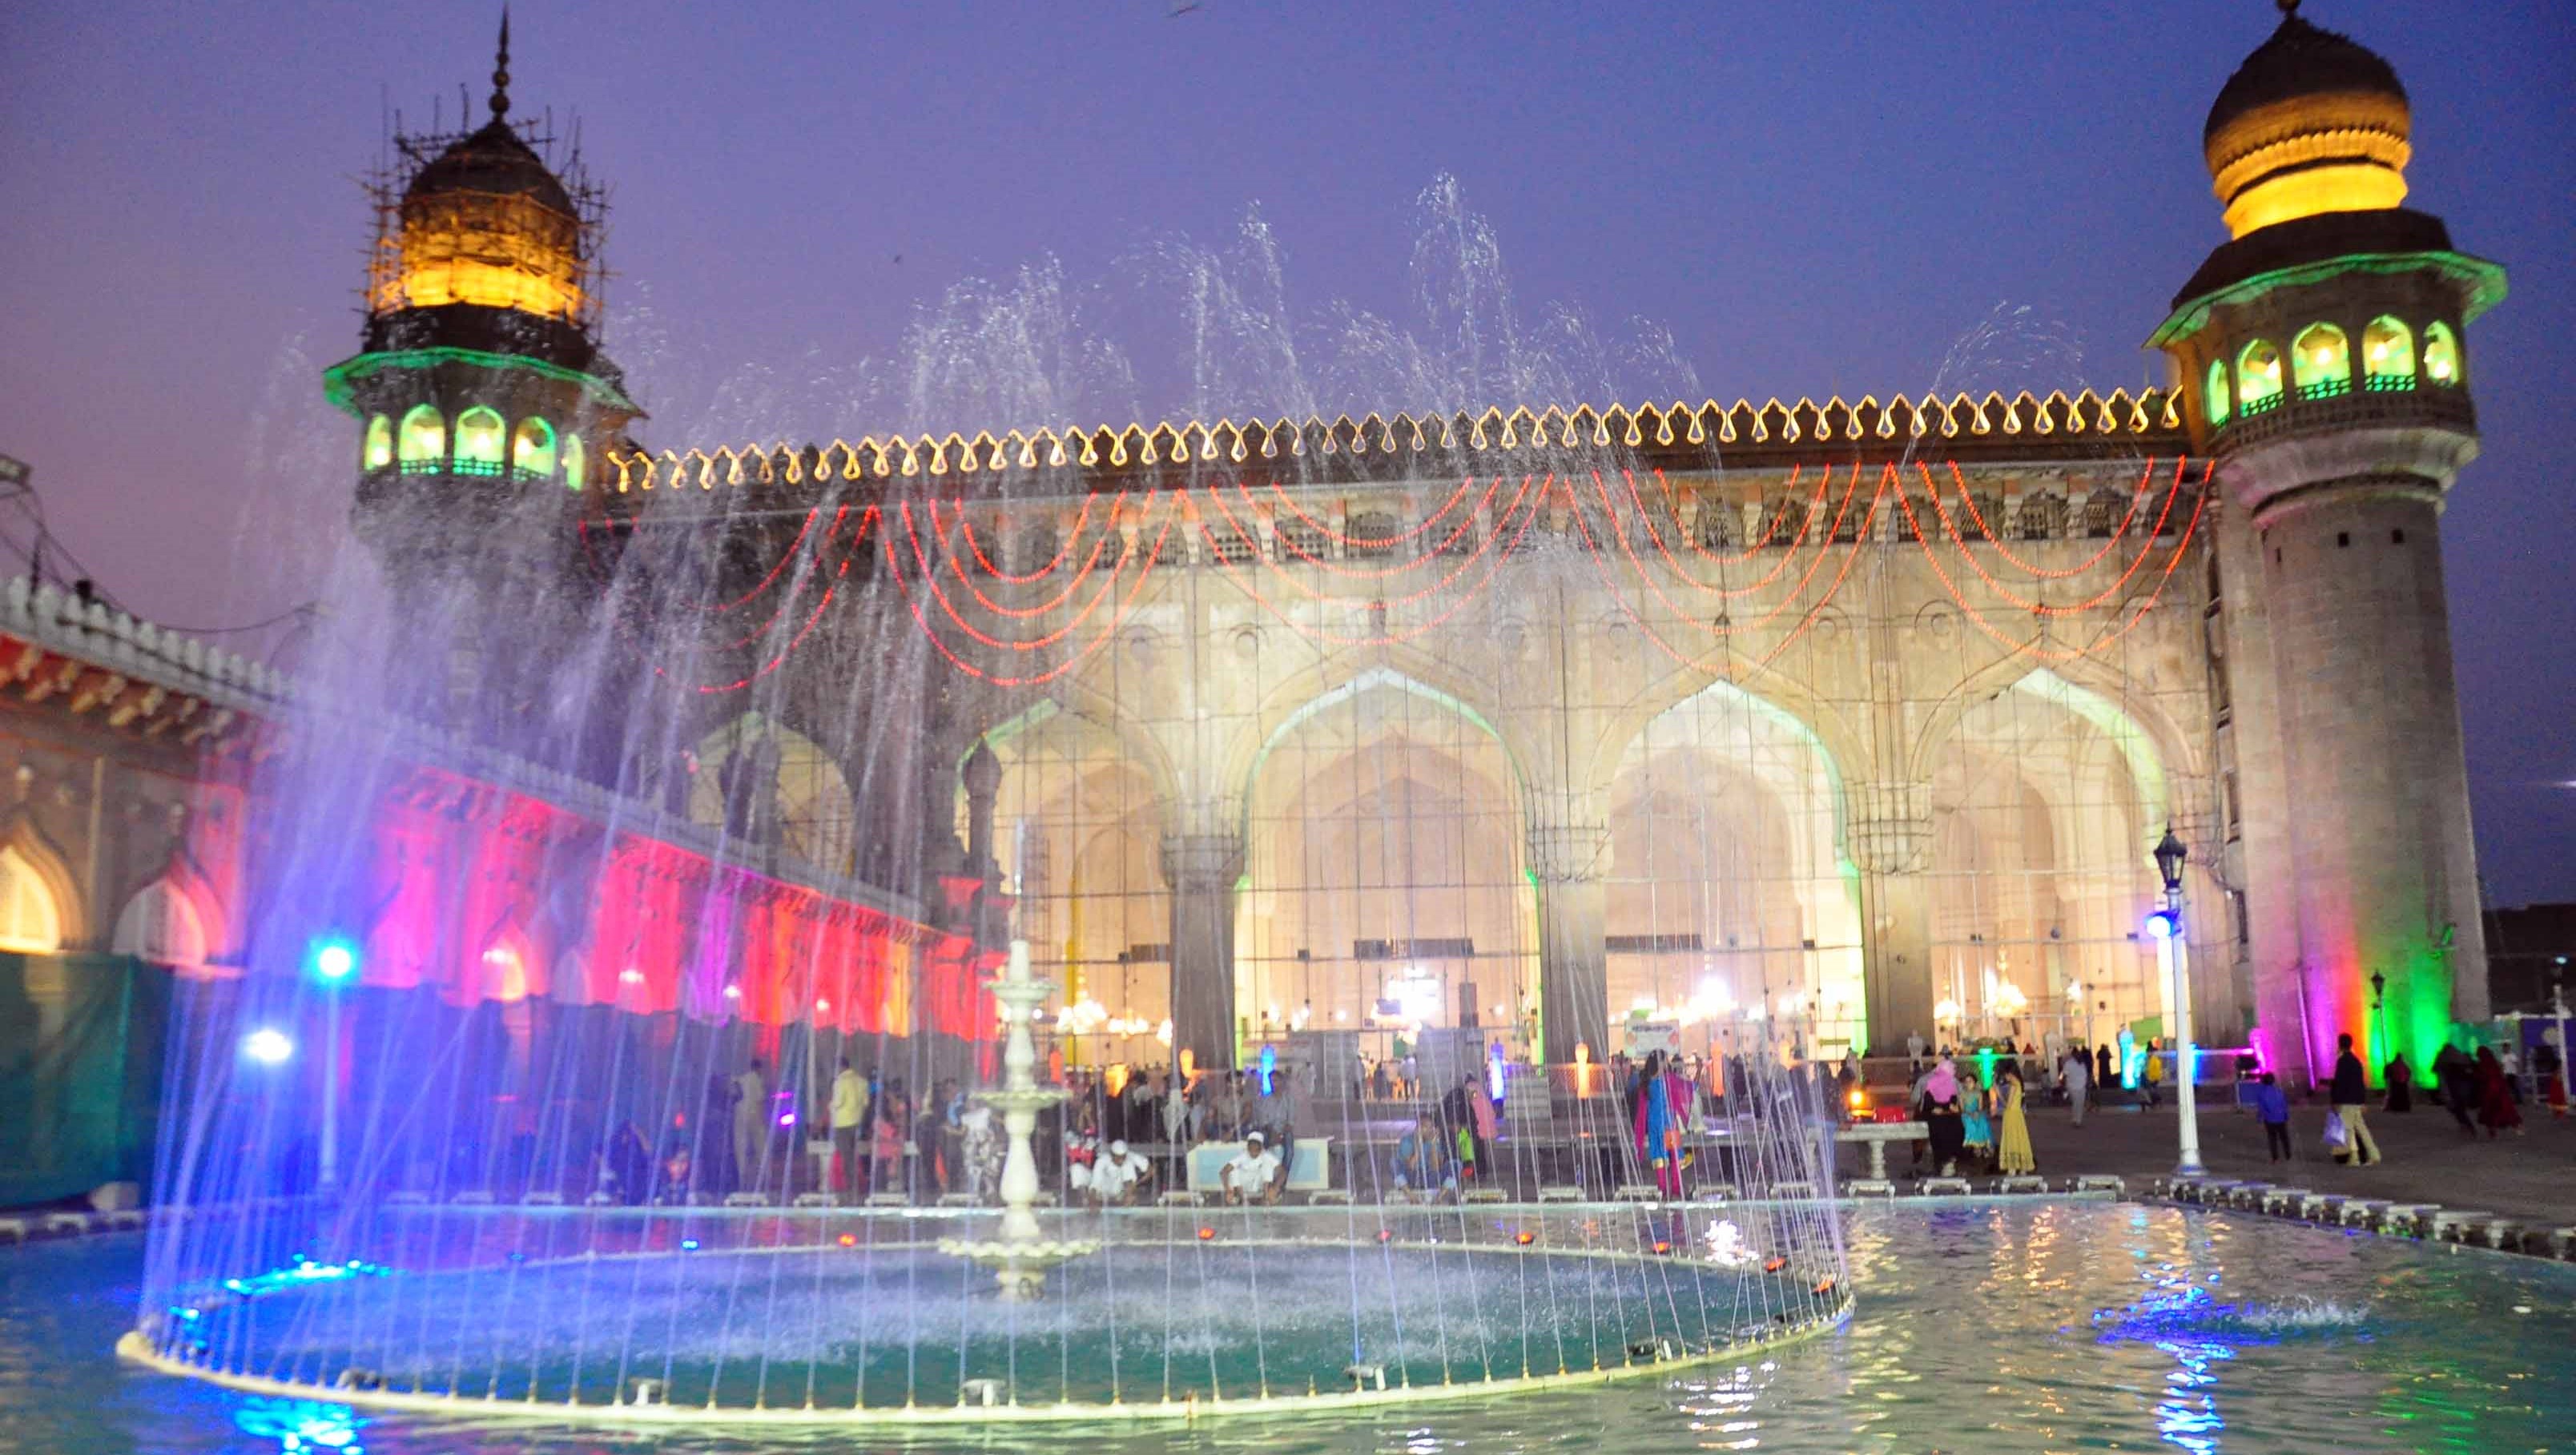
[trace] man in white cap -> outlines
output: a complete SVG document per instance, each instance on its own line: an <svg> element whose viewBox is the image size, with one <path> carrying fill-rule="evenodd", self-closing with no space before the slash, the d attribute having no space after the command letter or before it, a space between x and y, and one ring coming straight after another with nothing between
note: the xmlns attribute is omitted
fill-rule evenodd
<svg viewBox="0 0 2576 1455"><path fill-rule="evenodd" d="M1221 1178L1227 1202L1275 1202L1279 1193L1280 1157L1268 1149L1265 1135L1258 1130L1247 1134L1243 1151L1224 1165Z"/></svg>
<svg viewBox="0 0 2576 1455"><path fill-rule="evenodd" d="M1129 1200L1134 1190L1151 1175L1151 1164L1145 1157L1132 1151L1125 1139L1115 1139L1109 1143L1104 1155L1096 1160L1090 1172L1089 1188L1093 1197L1102 1203L1121 1203Z"/></svg>

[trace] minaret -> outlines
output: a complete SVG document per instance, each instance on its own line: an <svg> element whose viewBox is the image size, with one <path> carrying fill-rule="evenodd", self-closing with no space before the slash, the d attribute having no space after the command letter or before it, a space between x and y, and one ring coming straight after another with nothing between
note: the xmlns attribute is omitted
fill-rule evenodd
<svg viewBox="0 0 2576 1455"><path fill-rule="evenodd" d="M353 515L357 532L379 559L413 642L445 652L410 675L421 687L403 705L430 717L500 719L526 710L544 651L504 652L577 614L581 555L571 542L609 448L640 415L596 341L600 201L573 166L568 184L509 121L509 21L504 11L487 123L467 134L397 137L397 164L375 190L379 218L360 353L325 371L327 397L360 420L359 477Z"/></svg>
<svg viewBox="0 0 2576 1455"><path fill-rule="evenodd" d="M2230 863L2245 894L2261 1033L2277 1062L2322 1078L2331 1066L2336 1033L2352 1033L2375 1079L2392 1051L2422 1070L2455 1022L2485 1019L2488 1009L2478 890L2440 550L2440 513L2458 472L2479 452L2465 329L2505 292L2501 267L2455 251L2440 219L2405 207L2412 113L2394 70L2378 55L2297 15L2297 0L2281 0L2282 22L2226 82L2206 121L2205 155L2232 239L2203 262L2152 339L2177 365L2195 444L2214 457L2224 493L2219 540L2222 625L2244 838ZM2385 976L2385 1007L2374 1008L2373 975Z"/></svg>

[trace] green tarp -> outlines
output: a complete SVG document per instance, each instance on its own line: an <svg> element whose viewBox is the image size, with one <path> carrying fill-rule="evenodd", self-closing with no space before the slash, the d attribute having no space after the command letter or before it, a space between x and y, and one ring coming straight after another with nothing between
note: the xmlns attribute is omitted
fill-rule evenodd
<svg viewBox="0 0 2576 1455"><path fill-rule="evenodd" d="M0 954L0 1207L26 1206L81 1195L107 1182L150 1184L172 981L167 971L124 956Z"/></svg>

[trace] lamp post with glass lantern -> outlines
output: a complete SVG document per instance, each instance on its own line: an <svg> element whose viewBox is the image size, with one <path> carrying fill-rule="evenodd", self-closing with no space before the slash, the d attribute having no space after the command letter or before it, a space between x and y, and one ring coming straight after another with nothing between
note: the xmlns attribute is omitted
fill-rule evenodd
<svg viewBox="0 0 2576 1455"><path fill-rule="evenodd" d="M2195 1059L2181 885L2188 852L2169 824L2153 855L2163 881L2164 899L2162 907L2148 917L2149 931L2164 942L2172 969L2176 1038L2176 1068L2179 1151L2176 1176L2201 1177L2207 1173L2201 1158L2197 1125Z"/></svg>
<svg viewBox="0 0 2576 1455"><path fill-rule="evenodd" d="M2386 1043L2384 1012L2384 993L2386 981L2383 973L2374 971L2369 980L2373 993L2374 1046L2372 1054L2380 1058L2382 1066L2386 1064Z"/></svg>

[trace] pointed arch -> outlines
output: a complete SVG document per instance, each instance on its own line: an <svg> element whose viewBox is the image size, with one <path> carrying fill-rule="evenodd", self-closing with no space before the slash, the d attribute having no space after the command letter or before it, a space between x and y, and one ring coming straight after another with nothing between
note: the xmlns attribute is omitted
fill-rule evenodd
<svg viewBox="0 0 2576 1455"><path fill-rule="evenodd" d="M85 940L86 915L80 891L65 859L26 818L22 817L0 839L0 949L26 953L54 953Z"/></svg>
<svg viewBox="0 0 2576 1455"><path fill-rule="evenodd" d="M851 873L856 842L856 805L840 765L813 739L755 710L725 723L698 741L687 800L689 820L706 826L773 834L780 845L817 868L834 875Z"/></svg>
<svg viewBox="0 0 2576 1455"><path fill-rule="evenodd" d="M112 930L110 951L175 968L193 970L207 968L220 954L225 941L221 913L193 876L175 868L146 883L125 903Z"/></svg>

